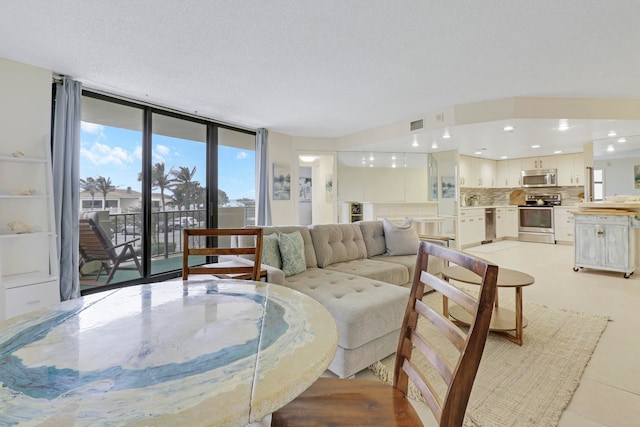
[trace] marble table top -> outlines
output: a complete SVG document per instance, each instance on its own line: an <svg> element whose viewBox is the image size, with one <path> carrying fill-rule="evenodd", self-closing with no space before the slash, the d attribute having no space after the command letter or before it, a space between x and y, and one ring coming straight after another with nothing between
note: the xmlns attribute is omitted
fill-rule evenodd
<svg viewBox="0 0 640 427"><path fill-rule="evenodd" d="M334 320L326 309L314 300L291 289L267 283L234 280L190 281L174 280L101 292L7 320L0 325L0 425L51 426L127 425L142 426L241 426L257 421L289 402L314 382L328 366L334 355L338 336Z"/></svg>

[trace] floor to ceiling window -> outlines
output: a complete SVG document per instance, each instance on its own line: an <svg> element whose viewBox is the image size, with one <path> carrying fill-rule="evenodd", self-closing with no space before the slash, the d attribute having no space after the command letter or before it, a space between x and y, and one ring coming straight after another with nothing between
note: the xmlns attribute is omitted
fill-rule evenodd
<svg viewBox="0 0 640 427"><path fill-rule="evenodd" d="M182 265L182 229L189 227L237 227L255 224L255 133L192 117L85 92L82 101L82 117L80 175L80 218L89 217L99 225L117 254L129 245L133 248L142 268L137 268L132 257L126 257L107 284L108 271L115 265L112 260L82 263L80 280L83 294L104 288L179 276ZM80 251L83 256L83 238L81 234Z"/></svg>

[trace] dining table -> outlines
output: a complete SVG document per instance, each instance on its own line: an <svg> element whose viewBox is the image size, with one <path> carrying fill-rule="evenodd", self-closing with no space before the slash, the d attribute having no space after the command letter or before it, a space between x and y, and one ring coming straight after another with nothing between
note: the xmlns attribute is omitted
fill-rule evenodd
<svg viewBox="0 0 640 427"><path fill-rule="evenodd" d="M327 368L335 353L338 337L335 322L329 312L315 300L292 289L265 282L230 279L174 280L119 288L88 295L0 322L0 425L63 426L127 425L132 426L244 426L258 421L291 401L314 382Z"/></svg>

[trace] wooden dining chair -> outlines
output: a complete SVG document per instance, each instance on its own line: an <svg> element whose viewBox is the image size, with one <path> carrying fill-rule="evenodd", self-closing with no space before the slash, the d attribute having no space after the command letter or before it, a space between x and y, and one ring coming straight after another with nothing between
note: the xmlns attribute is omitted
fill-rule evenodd
<svg viewBox="0 0 640 427"><path fill-rule="evenodd" d="M183 229L183 280L188 280L189 274L201 274L214 275L225 278L250 279L256 281L260 280L263 236L263 228L257 227L253 228L217 228L197 229L191 228ZM207 262L196 266L189 266L189 256L198 256L217 257L226 255L253 255L253 264L246 264L241 261L232 261L220 262L216 259L214 263ZM232 247L228 240L233 236L255 236L255 245L247 247ZM196 240L191 240L190 237L202 237Z"/></svg>
<svg viewBox="0 0 640 427"><path fill-rule="evenodd" d="M414 383L440 426L461 426L487 337L495 298L498 267L483 260L437 244L421 242L418 250L416 271L413 281L408 304L401 330L395 361L393 386L382 382L353 379L320 378L308 389L290 403L272 414L272 427L298 426L418 426L423 424L407 397L409 381ZM426 272L430 257L437 257L468 269L483 278L478 299L471 296L438 277ZM422 301L425 284L458 304L471 314L473 319L467 333ZM460 352L456 361L447 360L438 353L439 346L433 344L434 334L438 332ZM419 318L432 324L428 334L417 328ZM421 359L433 375L428 379L416 359ZM437 393L439 376L446 386L446 391Z"/></svg>

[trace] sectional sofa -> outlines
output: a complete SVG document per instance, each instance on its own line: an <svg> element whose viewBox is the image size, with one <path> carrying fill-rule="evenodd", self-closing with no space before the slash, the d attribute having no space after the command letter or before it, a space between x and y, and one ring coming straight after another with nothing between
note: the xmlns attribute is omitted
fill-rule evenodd
<svg viewBox="0 0 640 427"><path fill-rule="evenodd" d="M365 221L351 224L324 224L305 226L264 226L263 256L263 266L267 271L267 281L295 289L317 300L334 316L339 333L338 348L329 369L340 377L349 377L396 351L398 335L408 300L409 287L413 278L419 239L413 226L398 227L382 221ZM250 242L240 237L231 243L235 246L249 246ZM438 273L443 264L436 262L429 266L431 271Z"/></svg>

